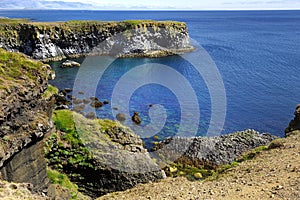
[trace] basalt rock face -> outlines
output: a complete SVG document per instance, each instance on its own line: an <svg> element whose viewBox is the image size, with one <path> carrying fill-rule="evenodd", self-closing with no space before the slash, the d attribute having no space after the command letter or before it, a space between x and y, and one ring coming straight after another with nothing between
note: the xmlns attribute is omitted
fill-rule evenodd
<svg viewBox="0 0 300 200"><path fill-rule="evenodd" d="M289 125L285 130L285 136L287 137L292 134L297 131L299 132L300 130L300 104L298 104L294 113L295 117L294 118L289 124Z"/></svg>
<svg viewBox="0 0 300 200"><path fill-rule="evenodd" d="M108 54L119 57L154 57L170 55L180 52L189 51L193 49L190 44L189 34L185 23L177 22L134 21L114 22L80 21L74 21L59 23L35 23L31 22L11 23L8 22L0 23L0 47L10 51L18 51L30 56L35 59L48 60L52 60L85 55L99 55Z"/></svg>
<svg viewBox="0 0 300 200"><path fill-rule="evenodd" d="M40 142L45 134L51 130L52 124L50 119L51 111L51 103L43 98L43 93L47 88L49 75L52 73L49 66L45 66L41 63L29 60L25 56L13 53L9 53L0 49L0 83L1 81L0 93L0 169L3 179L16 182L28 182L33 184L35 190L40 191L47 186L46 164L43 158L43 144Z"/></svg>
<svg viewBox="0 0 300 200"><path fill-rule="evenodd" d="M266 145L276 138L276 137L269 134L261 134L253 130L247 130L227 135L223 135L215 137L177 138L170 138L156 145L153 149L154 153L165 161L176 161L180 163L186 164L197 167L202 168L212 169L222 165L231 163L239 156L240 156L247 151L255 148L259 146Z"/></svg>

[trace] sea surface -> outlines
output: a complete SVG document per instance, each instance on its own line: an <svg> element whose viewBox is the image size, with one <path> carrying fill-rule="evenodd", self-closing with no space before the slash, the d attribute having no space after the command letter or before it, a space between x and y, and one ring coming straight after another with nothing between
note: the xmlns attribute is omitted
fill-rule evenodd
<svg viewBox="0 0 300 200"><path fill-rule="evenodd" d="M127 59L115 59L107 57L91 57L79 60L85 67L78 69L60 69L60 62L51 63L57 74L57 78L51 83L62 89L66 87L72 87L74 83L89 96L96 95L99 99L112 101L110 105L97 110L97 115L102 118L114 119L115 115L123 110L128 111L132 115L135 111L139 112L143 120L141 126L137 127L128 119L125 124L131 126L141 137L146 138L157 135L161 138L176 135L179 130L184 132L195 131L194 135L206 136L209 125L217 127L215 132L225 134L246 129L253 129L263 132L268 132L278 136L284 136L284 130L292 118L296 104L300 103L300 11L197 11L193 12L181 11L91 11L13 10L7 11L1 10L0 16L15 18L28 18L34 21L100 20L117 21L133 19L173 20L187 22L190 36L195 44L200 45L196 52L184 55L180 55L154 59L145 58ZM218 74L209 77L224 85L226 104L223 108L224 96L212 95L215 89L203 74L209 74L215 65ZM202 66L201 74L193 63L189 62L189 54L194 57L201 53L202 47L213 62ZM225 116L224 127L221 113L212 108L219 101ZM176 79L175 83L168 84L167 81ZM195 96L197 101L191 101ZM198 114L200 119L196 122ZM215 116L216 120L210 120Z"/></svg>

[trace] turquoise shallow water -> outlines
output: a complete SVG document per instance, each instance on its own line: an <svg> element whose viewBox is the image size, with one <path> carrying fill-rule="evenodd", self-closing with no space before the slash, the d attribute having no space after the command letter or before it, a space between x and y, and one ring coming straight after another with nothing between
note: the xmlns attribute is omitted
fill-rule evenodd
<svg viewBox="0 0 300 200"><path fill-rule="evenodd" d="M24 17L39 21L63 21L73 19L117 20L132 19L176 20L186 22L189 28L190 36L206 50L214 61L218 69L224 83L227 98L225 123L222 130L223 134L249 128L282 136L285 128L293 116L294 107L300 102L300 89L298 69L300 64L300 11L264 11L206 12L136 12L128 11L124 12L116 11L25 11L0 11L0 16L15 17ZM89 79L98 80L97 72L104 74L98 84L96 95L102 100L106 99L110 100L117 84L125 74L142 65L162 64L168 66L183 75L190 83L196 94L200 112L200 118L197 131L197 135L205 135L212 116L211 99L210 93L203 77L199 76L193 65L178 56L165 57L167 58L149 59L116 59L108 66L97 65L107 58L98 57L87 60L80 60L84 63L88 63L92 66L85 69L93 72ZM129 102L129 112L139 111L143 120L143 128L150 123L149 110L149 104L159 104L165 108L166 122L163 126L158 122L157 128L162 128L158 134L162 137L176 134L180 126L187 130L195 125L192 116L197 115L192 110L181 116L180 104L175 93L167 87L152 83L138 88L132 95ZM60 69L57 62L53 66L57 73L57 79L52 83L61 88L72 86L76 77L77 69ZM132 85L138 78L146 75L163 79L167 76L165 71L150 66L148 71L136 71L132 76L132 83L124 82L124 91ZM100 117L113 118L115 111L108 105L96 111ZM165 115L152 109L150 114L154 120ZM151 127L140 135L150 135L156 127ZM89 85L86 80L84 86L85 91L89 91ZM182 118L187 123L183 125L179 124ZM194 102L183 101L184 106ZM124 109L120 106L120 110Z"/></svg>

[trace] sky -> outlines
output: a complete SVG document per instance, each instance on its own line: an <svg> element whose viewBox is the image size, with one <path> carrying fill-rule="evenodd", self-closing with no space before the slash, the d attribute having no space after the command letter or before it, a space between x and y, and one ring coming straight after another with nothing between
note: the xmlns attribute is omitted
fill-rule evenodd
<svg viewBox="0 0 300 200"><path fill-rule="evenodd" d="M300 9L300 0L231 0L171 0L173 1L165 0L84 0L86 1L80 0L0 0L0 9L64 9L87 10L265 10Z"/></svg>

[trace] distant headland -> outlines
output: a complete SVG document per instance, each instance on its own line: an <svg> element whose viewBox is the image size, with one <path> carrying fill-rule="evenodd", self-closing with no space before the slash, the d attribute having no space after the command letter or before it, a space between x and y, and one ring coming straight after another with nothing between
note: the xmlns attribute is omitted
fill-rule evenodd
<svg viewBox="0 0 300 200"><path fill-rule="evenodd" d="M186 24L182 22L170 21L134 20L130 20L119 22L85 21L49 22L32 22L26 19L16 19L0 18L0 47L8 51L24 53L34 59L43 60L58 60L66 58L71 58L89 55L112 55L118 57L159 57L171 55L178 53L191 51L194 49L190 44L190 40L188 30Z"/></svg>

